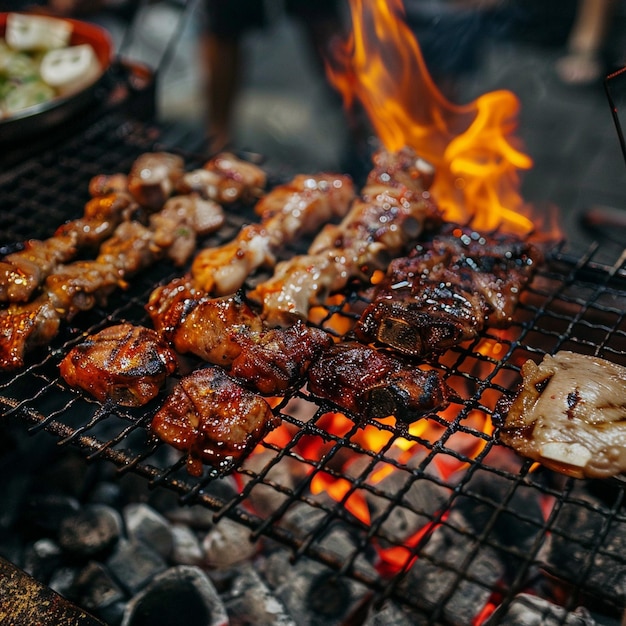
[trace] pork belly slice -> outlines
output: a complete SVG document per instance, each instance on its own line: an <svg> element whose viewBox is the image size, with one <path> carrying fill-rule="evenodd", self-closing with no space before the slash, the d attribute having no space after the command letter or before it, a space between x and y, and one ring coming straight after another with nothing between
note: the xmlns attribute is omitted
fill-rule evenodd
<svg viewBox="0 0 626 626"><path fill-rule="evenodd" d="M514 235L480 233L469 228L450 225L429 241L417 246L409 256L396 259L390 263L386 276L377 287L372 302L364 311L355 328L355 333L359 340L389 347L402 354L418 357L443 351L464 341L475 338L486 327L504 327L510 324L522 290L542 261L543 255L537 246Z"/></svg>
<svg viewBox="0 0 626 626"><path fill-rule="evenodd" d="M626 368L600 358L560 350L553 356L547 354L539 365L529 359L521 369L523 381L514 398L503 397L498 403L493 414L494 423L500 428L499 440L523 456L530 458L555 471L578 478L605 478L624 473L626 469Z"/></svg>
<svg viewBox="0 0 626 626"><path fill-rule="evenodd" d="M308 370L308 389L312 395L329 400L339 407L355 415L370 418L380 418L394 415L398 421L409 423L445 408L449 402L450 391L437 371L425 371L404 362L388 354L356 342L338 343L324 351Z"/></svg>
<svg viewBox="0 0 626 626"><path fill-rule="evenodd" d="M87 338L71 350L60 363L60 373L69 386L82 389L102 402L111 401L119 405L133 407L144 405L156 396L168 376L177 370L177 359L175 353L161 337L154 330L126 323L121 323L107 328Z"/></svg>
<svg viewBox="0 0 626 626"><path fill-rule="evenodd" d="M215 468L224 467L230 463L238 461L249 452L272 430L279 425L280 419L274 415L268 403L260 396L245 388L220 368L210 366L196 371L180 380L162 407L154 416L151 425L151 430L159 439L188 454L187 467L189 474L197 476L202 473L202 465L207 464Z"/></svg>

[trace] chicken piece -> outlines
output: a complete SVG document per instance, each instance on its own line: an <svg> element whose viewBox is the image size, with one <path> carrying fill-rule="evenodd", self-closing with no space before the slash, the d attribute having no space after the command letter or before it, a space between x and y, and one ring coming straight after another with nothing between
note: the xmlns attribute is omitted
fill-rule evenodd
<svg viewBox="0 0 626 626"><path fill-rule="evenodd" d="M275 264L277 255L287 243L291 242L298 236L312 232L333 218L345 215L354 196L352 180L345 176L330 174L320 174L315 176L297 175L291 182L276 187L259 201L255 210L261 217L261 223L245 225L235 239L219 247L205 249L199 252L192 265L192 275L197 286L212 295L227 295L239 289L250 274L262 266L270 267Z"/></svg>
<svg viewBox="0 0 626 626"><path fill-rule="evenodd" d="M323 352L308 370L308 389L312 395L329 400L339 407L357 416L368 418L380 418L393 415L400 421L409 423L445 408L449 402L450 391L437 371L423 371L392 356L356 342L347 342L334 345Z"/></svg>
<svg viewBox="0 0 626 626"><path fill-rule="evenodd" d="M180 380L160 410L154 415L150 429L159 439L188 454L187 461L188 472L195 476L201 475L203 462L215 468L223 468L233 462L238 462L258 444L266 434L279 425L280 421L273 413L268 403L260 396L244 388L221 369L216 367L208 367L196 371Z"/></svg>
<svg viewBox="0 0 626 626"><path fill-rule="evenodd" d="M543 255L536 246L513 235L479 233L471 229L450 225L430 241L417 246L411 255L391 261L385 279L378 284L372 303L366 308L355 327L355 334L360 341L378 343L406 355L421 357L431 353L437 353L476 337L486 327L503 327L510 324L522 290L542 261Z"/></svg>
<svg viewBox="0 0 626 626"><path fill-rule="evenodd" d="M89 194L94 198L107 195L113 193L128 192L128 175L121 173L116 173L112 174L99 174L94 176L90 181L88 187Z"/></svg>
<svg viewBox="0 0 626 626"><path fill-rule="evenodd" d="M555 471L578 478L605 478L626 472L626 368L600 358L560 350L553 356L547 354L539 365L530 359L522 367L522 383L514 398L504 397L497 403L493 416L494 424L500 428L499 440L524 456L532 459Z"/></svg>
<svg viewBox="0 0 626 626"><path fill-rule="evenodd" d="M182 193L197 192L204 198L213 200L223 204L229 204L240 200L247 202L262 196L267 180L265 172L257 165L241 159L230 153L220 153L208 161L202 168L194 170L185 174L179 183L178 190Z"/></svg>
<svg viewBox="0 0 626 626"><path fill-rule="evenodd" d="M183 196L175 196L167 200L162 210L150 216L150 225L154 233L154 240L156 245L166 250L166 255L178 266L184 265L195 251L198 237L214 232L222 226L225 220L224 212L221 206L212 200L205 200L195 193Z"/></svg>
<svg viewBox="0 0 626 626"><path fill-rule="evenodd" d="M240 293L219 298L211 298L193 287L189 276L177 279L153 291L146 308L156 330L181 353L191 353L213 364L229 367L242 350L237 340L239 335L254 332L260 332L263 328L261 319L243 299Z"/></svg>
<svg viewBox="0 0 626 626"><path fill-rule="evenodd" d="M107 328L87 338L72 349L60 363L60 374L70 386L79 388L89 393L101 402L110 401L123 406L137 407L146 404L157 395L167 376L175 372L177 368L177 359L175 353L154 330L126 323L122 323Z"/></svg>
<svg viewBox="0 0 626 626"><path fill-rule="evenodd" d="M132 164L127 181L128 190L135 200L143 207L152 212L161 209L167 199L172 195L184 173L184 160L180 156L165 152L143 153Z"/></svg>
<svg viewBox="0 0 626 626"><path fill-rule="evenodd" d="M7 371L13 370L23 367L26 353L36 348L47 344L57 333L63 316L45 294L26 304L10 304L7 308L0 310L0 369Z"/></svg>

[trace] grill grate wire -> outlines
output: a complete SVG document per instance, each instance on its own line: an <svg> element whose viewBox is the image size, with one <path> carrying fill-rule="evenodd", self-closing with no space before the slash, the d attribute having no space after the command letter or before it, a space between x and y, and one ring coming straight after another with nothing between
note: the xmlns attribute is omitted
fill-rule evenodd
<svg viewBox="0 0 626 626"><path fill-rule="evenodd" d="M489 416L499 397L515 389L523 361L565 349L596 355L626 366L626 252L611 267L594 262L597 246L577 257L559 246L523 294L513 325L505 331L488 330L477 340L449 351L435 364L460 397L445 414L424 420L436 434L407 429L388 422L345 420L340 431L327 429L331 404L315 400L300 389L275 406L290 434L288 442L263 441L261 452L246 459L227 476L208 470L198 479L186 474L184 457L147 436L147 427L161 398L138 410L103 405L65 386L57 371L59 361L76 342L110 323L123 320L149 324L143 307L154 286L181 273L165 262L133 278L133 291L113 295L106 307L98 307L65 325L50 346L33 354L23 371L0 376L0 407L4 416L25 423L33 434L43 430L58 439L59 445L79 448L90 461L103 460L117 465L119 473L133 472L145 478L151 488L164 487L178 494L181 505L198 504L249 527L253 539L271 538L293 549L294 558L309 557L368 586L383 600L389 597L427 613L431 624L450 621L445 608L461 587L472 583L507 604L516 594L532 587L538 569L546 569L542 554L549 537L585 545L585 557L578 571L552 573L569 587L566 604L573 609L581 596L597 597L617 614L624 599L601 593L591 581L595 562L599 557L616 559L626 571L623 556L613 554L607 538L613 527L625 524L623 482L611 479L603 488L608 505L600 507L579 494L582 483L593 493L596 485L557 476L509 453L501 464L502 449L475 415ZM25 239L48 237L61 222L81 214L89 180L94 174L126 171L141 152L167 148L162 130L112 116L101 119L82 136L0 175L0 253L16 250ZM434 608L416 604L408 584L415 562L441 569L452 581ZM602 521L591 541L569 534L559 521L563 509L595 514ZM517 566L503 577L487 583L470 566L486 550L496 551ZM390 575L361 566L364 553L393 548L402 550L402 561ZM451 563L445 555L428 549L441 531L460 536L470 546L460 562ZM350 554L337 555L324 544L324 536L338 522L348 528L355 541ZM337 334L330 325L335 316L350 318L350 306L363 297L355 285L341 302L328 306L320 325ZM398 537L388 524L401 513L424 523L418 538ZM513 518L533 538L524 546L502 541L500 526ZM285 522L296 505L308 508L317 521L304 535ZM444 497L436 509L411 500L412 491L426 484ZM480 510L484 518L481 529L466 529L453 514L460 507ZM547 514L540 519L512 503L527 493L547 504ZM208 243L214 244L229 240L248 216L230 212L227 226ZM318 482L342 483L342 493L335 501L319 493ZM493 494L474 488L477 480L486 474L503 488ZM361 501L374 502L369 522L359 518L350 504ZM276 503L265 512L255 504L258 491L268 491ZM387 439L374 450L366 444L365 431L382 433ZM392 487L374 478L380 472L394 475ZM410 459L402 450L413 447L420 452ZM465 468L448 475L445 470L451 465ZM186 160L189 167L201 164Z"/></svg>

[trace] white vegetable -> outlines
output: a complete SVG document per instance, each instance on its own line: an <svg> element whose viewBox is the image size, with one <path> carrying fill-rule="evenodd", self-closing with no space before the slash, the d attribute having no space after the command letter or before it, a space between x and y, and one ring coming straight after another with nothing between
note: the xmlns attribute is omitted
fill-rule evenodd
<svg viewBox="0 0 626 626"><path fill-rule="evenodd" d="M88 86L96 80L101 71L99 63L92 47L88 43L47 52L44 56L40 66L40 77L49 85L57 89L64 94L77 91Z"/></svg>
<svg viewBox="0 0 626 626"><path fill-rule="evenodd" d="M30 51L61 48L68 45L72 31L72 24L63 20L37 15L26 15L18 13L9 13L7 17L5 38L9 46L15 50Z"/></svg>

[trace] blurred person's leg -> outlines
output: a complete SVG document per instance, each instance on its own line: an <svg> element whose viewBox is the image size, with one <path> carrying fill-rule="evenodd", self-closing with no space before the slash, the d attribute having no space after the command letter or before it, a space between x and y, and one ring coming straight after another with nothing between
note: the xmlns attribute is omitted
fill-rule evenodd
<svg viewBox="0 0 626 626"><path fill-rule="evenodd" d="M200 51L203 88L206 96L207 115L206 132L210 150L214 153L225 148L231 143L231 136L233 112L241 81L245 61L242 57L241 41L246 32L253 28L262 27L267 23L261 0L207 0L205 20L200 38Z"/></svg>

